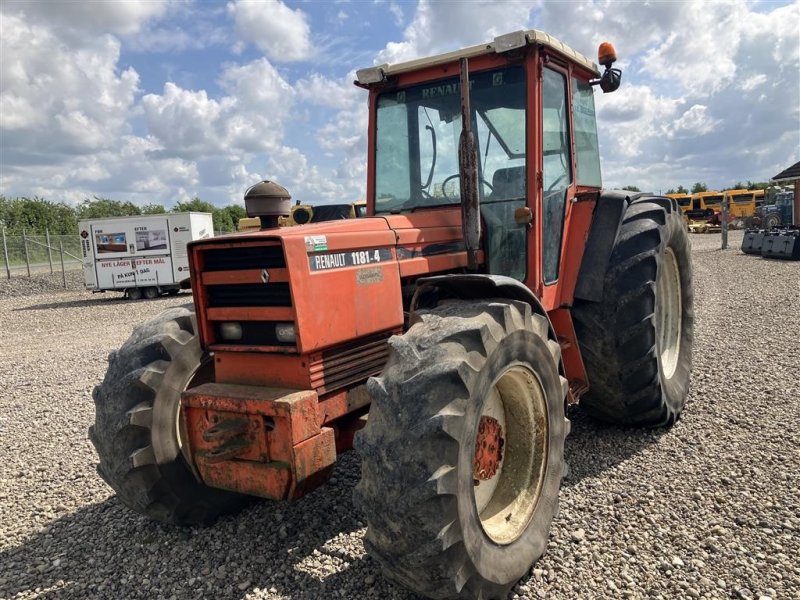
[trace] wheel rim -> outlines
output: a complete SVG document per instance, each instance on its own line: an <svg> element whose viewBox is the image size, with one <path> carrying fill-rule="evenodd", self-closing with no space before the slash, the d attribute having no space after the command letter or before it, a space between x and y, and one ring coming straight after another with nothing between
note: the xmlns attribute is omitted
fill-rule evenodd
<svg viewBox="0 0 800 600"><path fill-rule="evenodd" d="M165 394L161 398L157 397L154 407L154 419L152 431L152 443L157 464L172 462L180 454L193 469L191 453L188 443L188 433L180 416L181 410L180 396L183 391L190 388L213 380L213 361L206 356L190 373L183 384L179 384L176 389L165 385L159 392Z"/></svg>
<svg viewBox="0 0 800 600"><path fill-rule="evenodd" d="M664 379L670 379L674 374L677 366L681 340L682 312L680 273L675 255L671 248L666 248L658 276L656 301L657 347Z"/></svg>
<svg viewBox="0 0 800 600"><path fill-rule="evenodd" d="M514 364L502 373L493 385L485 401L476 435L473 481L473 496L482 527L490 539L499 544L509 544L518 538L530 522L543 485L547 461L548 419L545 393L539 380L530 368L521 364ZM492 449L491 442L499 431L500 447Z"/></svg>

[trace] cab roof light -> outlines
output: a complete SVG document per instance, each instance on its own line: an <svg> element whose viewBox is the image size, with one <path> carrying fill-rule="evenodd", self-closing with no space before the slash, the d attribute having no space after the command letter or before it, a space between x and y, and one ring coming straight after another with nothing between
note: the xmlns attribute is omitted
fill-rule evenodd
<svg viewBox="0 0 800 600"><path fill-rule="evenodd" d="M502 53L521 48L527 45L528 41L527 35L525 31L521 30L519 31L513 32L495 37L493 42L496 54Z"/></svg>
<svg viewBox="0 0 800 600"><path fill-rule="evenodd" d="M613 63L617 61L616 51L613 45L607 41L603 41L598 48L598 63L607 68L610 68Z"/></svg>
<svg viewBox="0 0 800 600"><path fill-rule="evenodd" d="M613 45L609 42L605 41L600 44L598 50L598 62L605 67L605 70L600 78L590 80L590 85L599 85L604 93L609 93L617 90L621 82L621 70L617 68L612 68L611 65L617 60L616 51Z"/></svg>
<svg viewBox="0 0 800 600"><path fill-rule="evenodd" d="M367 85L379 83L385 81L386 77L384 69L389 66L385 64L377 66L361 69L356 72L357 82L362 85Z"/></svg>

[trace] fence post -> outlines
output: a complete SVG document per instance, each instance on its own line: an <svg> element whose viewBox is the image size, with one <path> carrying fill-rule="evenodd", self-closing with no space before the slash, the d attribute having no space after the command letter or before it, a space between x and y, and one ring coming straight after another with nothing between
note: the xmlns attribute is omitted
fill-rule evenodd
<svg viewBox="0 0 800 600"><path fill-rule="evenodd" d="M46 228L46 240L48 255L50 269L51 275L53 272L53 267L52 254L51 241L49 232L49 228Z"/></svg>
<svg viewBox="0 0 800 600"><path fill-rule="evenodd" d="M26 234L24 228L22 233L23 239L24 253L26 262L27 272L29 278L31 276L30 267L29 252L28 254L27 239Z"/></svg>
<svg viewBox="0 0 800 600"><path fill-rule="evenodd" d="M3 248L6 270L8 280L11 278L10 269L10 265L8 255L7 244L6 240L5 227L2 228L2 234Z"/></svg>
<svg viewBox="0 0 800 600"><path fill-rule="evenodd" d="M60 254L62 273L62 279L64 290L67 287L66 282L65 268L64 261L64 257L63 240L60 240Z"/></svg>
<svg viewBox="0 0 800 600"><path fill-rule="evenodd" d="M723 250L728 248L728 197L726 193L723 196L721 208L721 246Z"/></svg>

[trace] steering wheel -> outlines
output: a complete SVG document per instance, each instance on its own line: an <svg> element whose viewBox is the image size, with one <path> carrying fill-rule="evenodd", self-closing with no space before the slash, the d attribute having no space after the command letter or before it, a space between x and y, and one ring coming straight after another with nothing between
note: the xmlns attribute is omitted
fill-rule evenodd
<svg viewBox="0 0 800 600"><path fill-rule="evenodd" d="M557 189L558 189L559 184L566 180L567 178L567 174L565 173L561 175L548 187L548 189L544 193L548 193Z"/></svg>
<svg viewBox="0 0 800 600"><path fill-rule="evenodd" d="M455 199L455 196L449 196L447 192L447 183L453 179L460 178L460 174L456 173L447 177L442 183L442 192L443 196L449 200ZM490 192L494 191L493 186L489 182L482 178L478 178L480 182L489 188Z"/></svg>

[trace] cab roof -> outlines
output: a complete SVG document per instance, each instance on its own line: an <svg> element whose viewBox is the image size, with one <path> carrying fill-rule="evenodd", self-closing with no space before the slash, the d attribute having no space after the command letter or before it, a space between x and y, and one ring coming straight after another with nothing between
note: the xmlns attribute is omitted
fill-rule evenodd
<svg viewBox="0 0 800 600"><path fill-rule="evenodd" d="M570 61L578 64L588 70L596 76L600 75L597 65L584 55L576 51L556 38L544 32L537 30L521 30L496 37L492 42L468 47L451 52L394 64L383 64L359 70L357 76L359 84L367 86L378 81L370 81L369 74L378 71L382 73L383 78L456 61L462 58L469 58L494 53L501 53L529 45L540 44L554 51Z"/></svg>

